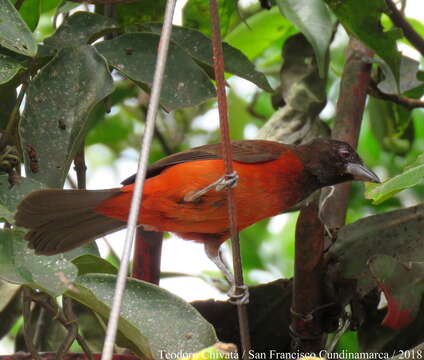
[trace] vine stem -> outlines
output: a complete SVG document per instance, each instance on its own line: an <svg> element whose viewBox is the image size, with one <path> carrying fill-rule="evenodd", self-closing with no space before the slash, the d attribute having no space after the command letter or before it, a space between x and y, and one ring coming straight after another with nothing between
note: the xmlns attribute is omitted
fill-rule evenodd
<svg viewBox="0 0 424 360"><path fill-rule="evenodd" d="M164 21L158 49L158 53L154 75L153 83L146 121L145 131L141 148L141 154L138 163L138 169L135 181L134 191L131 203L123 252L116 284L114 297L108 323L102 355L102 360L111 360L113 355L113 349L115 341L123 295L126 283L129 260L137 226L137 220L142 201L142 192L147 169L148 157L153 136L156 115L158 110L160 94L163 80L172 28L172 19L174 12L176 0L168 0L166 5Z"/></svg>
<svg viewBox="0 0 424 360"><path fill-rule="evenodd" d="M225 176L229 177L233 174L232 157L232 151L229 132L227 100L225 91L224 64L222 45L220 33L219 15L217 1L211 0L209 2L212 26L213 63L217 88L217 93L219 116L223 155L225 170ZM241 260L239 235L237 229L236 206L234 198L233 188L227 188L228 211L229 223L231 238L234 274L236 290L236 294L239 294L244 285ZM239 303L237 308L240 330L242 357L245 360L249 359L250 341L247 306L248 305Z"/></svg>

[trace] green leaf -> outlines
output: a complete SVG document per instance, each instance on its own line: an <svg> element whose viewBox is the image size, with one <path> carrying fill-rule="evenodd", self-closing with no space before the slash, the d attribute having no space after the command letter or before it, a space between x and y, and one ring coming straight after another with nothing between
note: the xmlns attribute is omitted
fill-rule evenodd
<svg viewBox="0 0 424 360"><path fill-rule="evenodd" d="M32 191L36 190L45 189L46 187L45 185L35 180L28 178L20 177L18 181L12 188L8 180L8 175L0 175L0 195L1 217L5 218L10 224L14 224L14 218L13 218L16 208L19 203L23 198L25 196Z"/></svg>
<svg viewBox="0 0 424 360"><path fill-rule="evenodd" d="M99 113L101 120L89 133L85 140L85 144L88 145L99 143L103 143L112 146L117 144L120 142L124 142L126 146L128 145L127 141L134 132L134 120L120 112L116 114L112 115L103 114L104 111ZM89 119L93 121L98 119ZM98 105L102 107L102 104Z"/></svg>
<svg viewBox="0 0 424 360"><path fill-rule="evenodd" d="M9 0L0 0L0 45L13 51L31 57L35 56L37 52L37 45L30 30L15 8Z"/></svg>
<svg viewBox="0 0 424 360"><path fill-rule="evenodd" d="M81 5L78 3L63 0L56 10L56 15L63 13L66 13L75 8Z"/></svg>
<svg viewBox="0 0 424 360"><path fill-rule="evenodd" d="M313 47L316 57L319 69L320 76L324 79L326 71L327 55L329 46L332 38L333 28L333 24L328 9L322 0L277 0L278 6L282 14L298 28L305 36Z"/></svg>
<svg viewBox="0 0 424 360"><path fill-rule="evenodd" d="M214 329L193 307L174 295L154 285L133 279L128 279L124 295L119 324L119 330L121 334L128 342L126 346L139 355L148 357L159 358L163 353L195 352L212 345L217 342ZM108 317L115 289L116 276L103 274L81 275L75 282L78 291L69 290L67 294L93 310L104 318Z"/></svg>
<svg viewBox="0 0 424 360"><path fill-rule="evenodd" d="M183 27L173 26L172 35L172 40L189 53L196 61L205 66L208 73L213 73L212 41L199 31ZM241 51L223 42L223 53L224 57L225 71L250 81L266 91L273 91L263 73L256 71L255 67ZM160 35L161 24L154 23L144 24L142 28Z"/></svg>
<svg viewBox="0 0 424 360"><path fill-rule="evenodd" d="M145 0L127 4L116 4L116 17L118 21L120 26L131 28L135 28L135 25L153 21L162 21L165 9L166 1L164 0Z"/></svg>
<svg viewBox="0 0 424 360"><path fill-rule="evenodd" d="M44 43L49 46L58 49L76 46L90 43L109 32L117 29L118 25L116 21L108 17L88 12L77 12L65 20L52 36L44 40Z"/></svg>
<svg viewBox="0 0 424 360"><path fill-rule="evenodd" d="M106 260L96 255L90 254L84 254L80 256L73 259L72 262L78 269L78 275L83 275L91 273L117 274L118 269Z"/></svg>
<svg viewBox="0 0 424 360"><path fill-rule="evenodd" d="M17 57L12 55L14 53L8 54L0 50L0 85L9 82L20 70L24 68L22 60Z"/></svg>
<svg viewBox="0 0 424 360"><path fill-rule="evenodd" d="M0 300L0 312L4 312L3 311L7 306L11 300L15 297L16 293L20 290L21 287L19 285L13 284L0 280L0 291L1 295Z"/></svg>
<svg viewBox="0 0 424 360"><path fill-rule="evenodd" d="M367 109L369 115L371 127L376 138L384 150L400 155L404 155L410 150L413 138L413 131L411 127L411 110L391 102L371 97L370 97L368 102Z"/></svg>
<svg viewBox="0 0 424 360"><path fill-rule="evenodd" d="M166 67L161 95L161 103L166 109L170 110L197 105L215 96L214 88L205 72L199 67L185 51L171 41L169 49L168 59ZM101 54L106 57L109 63L120 72L129 78L133 80L150 86L152 84L159 41L159 35L148 33L130 33L104 42L99 43L95 46Z"/></svg>
<svg viewBox="0 0 424 360"><path fill-rule="evenodd" d="M26 241L23 240L24 232L15 230L0 230L0 278L12 283L29 285L35 288L39 288L47 292L53 296L57 296L63 293L77 277L77 267L67 260L73 258L81 253L81 250L73 251L63 254L51 256L38 256L34 254L33 250L28 249Z"/></svg>
<svg viewBox="0 0 424 360"><path fill-rule="evenodd" d="M20 124L20 132L27 175L51 187L61 187L68 172L71 163L88 129L87 117L94 106L113 91L113 82L107 64L92 46L84 45L79 47L63 49L41 70L28 87L25 107Z"/></svg>
<svg viewBox="0 0 424 360"><path fill-rule="evenodd" d="M424 153L418 156L415 162L407 167L402 173L391 178L385 181L381 184L376 185L371 187L367 187L365 194L366 198L372 199L374 204L379 204L393 196L400 191L414 186L418 184L423 180L424 176Z"/></svg>
<svg viewBox="0 0 424 360"><path fill-rule="evenodd" d="M19 10L19 12L23 19L26 23L31 31L34 31L37 27L39 21L40 15L41 1L39 0L25 0L22 4Z"/></svg>
<svg viewBox="0 0 424 360"><path fill-rule="evenodd" d="M406 56L402 56L401 59L400 69L400 73L399 90L397 84L397 83L393 76L393 74L385 63L381 61L381 69L383 70L385 77L384 81L383 81L378 84L378 88L383 92L389 94L398 94L398 92L403 93L416 88L424 84L416 78L419 71L419 62Z"/></svg>
<svg viewBox="0 0 424 360"><path fill-rule="evenodd" d="M374 51L380 58L386 62L393 74L394 79L398 84L400 71L401 54L397 49L396 40L402 37L401 32L397 29L393 29L388 31L384 31L381 25L381 17L383 12L387 10L384 0L369 0L365 1L351 0L340 1L338 0L325 0L329 6L346 29L352 33L360 40Z"/></svg>
<svg viewBox="0 0 424 360"><path fill-rule="evenodd" d="M16 102L17 97L16 90L16 86L12 81L6 84L0 85L0 97L2 104L0 107L0 129L6 129L8 123L14 110Z"/></svg>
<svg viewBox="0 0 424 360"><path fill-rule="evenodd" d="M420 262L424 257L424 220L424 204L416 206L369 216L355 222L344 226L338 231L337 240L331 248L329 256L335 261L331 263L337 268L329 269L330 272L335 271L344 279L356 280L357 292L363 296L376 286L375 281L367 265L370 259L377 255L386 255L395 257L400 262Z"/></svg>
<svg viewBox="0 0 424 360"><path fill-rule="evenodd" d="M183 8L183 22L184 26L198 30L207 36L211 36L211 16L208 2L203 0L189 0ZM232 24L237 22L238 17L237 14L237 1L231 0L217 0L220 23L220 28L221 36L225 36L230 29Z"/></svg>
<svg viewBox="0 0 424 360"><path fill-rule="evenodd" d="M41 1L41 13L45 13L50 11L54 9L59 6L59 4L63 1L61 0L45 0Z"/></svg>
<svg viewBox="0 0 424 360"><path fill-rule="evenodd" d="M22 315L22 287L19 285L12 284L8 282L0 280L0 291L1 295L0 300L0 340L5 336L11 332L17 321Z"/></svg>
<svg viewBox="0 0 424 360"><path fill-rule="evenodd" d="M384 293L388 303L388 310L382 324L396 330L404 328L414 320L420 308L421 301L424 290L424 263L411 262L407 264L402 264L390 256L384 255L378 255L370 260L368 265L380 288Z"/></svg>
<svg viewBox="0 0 424 360"><path fill-rule="evenodd" d="M264 10L250 17L246 20L248 25L241 23L226 36L224 40L230 45L238 49L246 56L250 59L254 59L260 55L272 44L276 41L282 38L286 38L296 32L296 30L292 24L280 15L279 9L275 7L270 10Z"/></svg>

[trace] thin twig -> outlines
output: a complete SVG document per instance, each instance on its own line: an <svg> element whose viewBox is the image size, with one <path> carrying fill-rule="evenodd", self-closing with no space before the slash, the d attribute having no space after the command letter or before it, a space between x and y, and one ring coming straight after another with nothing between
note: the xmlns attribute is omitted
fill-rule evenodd
<svg viewBox="0 0 424 360"><path fill-rule="evenodd" d="M15 6L16 10L20 11L18 10L20 9L22 5L25 0L17 0L15 4Z"/></svg>
<svg viewBox="0 0 424 360"><path fill-rule="evenodd" d="M66 180L67 178L67 182L68 181L71 188L73 189L77 189L77 185L70 175L68 173Z"/></svg>
<svg viewBox="0 0 424 360"><path fill-rule="evenodd" d="M78 325L72 310L72 301L68 296L64 296L62 300L63 311L66 315L67 319L66 328L69 331L65 339L61 344L58 349L56 354L58 359L62 360L74 341L78 332Z"/></svg>
<svg viewBox="0 0 424 360"><path fill-rule="evenodd" d="M86 189L86 173L87 167L85 161L85 155L84 144L82 144L80 149L77 153L74 159L74 170L76 171L77 177L77 188L80 189Z"/></svg>
<svg viewBox="0 0 424 360"><path fill-rule="evenodd" d="M161 145L163 150L166 155L171 155L173 152L169 145L168 144L164 136L158 128L159 127L155 126L154 133L155 136Z"/></svg>
<svg viewBox="0 0 424 360"><path fill-rule="evenodd" d="M6 129L5 133L8 134L12 134L14 131L17 125L18 119L19 121L19 115L18 117L20 107L24 97L26 90L28 86L28 81L24 81L22 85L14 107L11 113Z"/></svg>
<svg viewBox="0 0 424 360"><path fill-rule="evenodd" d="M232 151L229 131L227 101L225 90L224 65L223 53L220 32L218 5L216 0L209 0L212 28L213 61L215 76L217 87L217 92L220 127L223 155L225 170L225 176L229 177L233 174L232 155ZM242 269L240 250L239 236L237 228L236 209L233 188L227 187L228 213L231 238L234 271L235 279L236 293L241 295L244 284ZM242 359L248 359L250 350L250 338L248 320L247 305L239 303L237 306L240 329L240 334L242 349Z"/></svg>
<svg viewBox="0 0 424 360"><path fill-rule="evenodd" d="M32 290L24 285L23 292L23 309L24 327L23 331L25 343L28 350L31 354L33 358L37 360L41 360L35 347L33 341L33 335L31 327L31 306Z"/></svg>
<svg viewBox="0 0 424 360"><path fill-rule="evenodd" d="M86 355L89 360L93 360L93 355L88 345L83 337L78 337L78 322L73 310L73 302L71 298L63 295L62 306L63 304L63 313L67 320L67 328L69 332L67 338L62 345L63 353L62 359L67 351L72 344L72 342L76 339ZM59 354L59 350L57 353Z"/></svg>
<svg viewBox="0 0 424 360"><path fill-rule="evenodd" d="M137 226L138 215L142 202L142 194L147 168L149 153L153 137L155 120L159 104L160 94L162 86L168 51L172 28L172 20L174 12L176 0L168 0L166 5L165 14L162 31L158 47L158 53L153 80L150 101L147 114L146 123L140 157L138 163L138 169L128 218L127 229L122 257L117 279L114 297L108 323L102 356L102 360L109 360L112 358L119 317L127 276L128 267L131 250Z"/></svg>
<svg viewBox="0 0 424 360"><path fill-rule="evenodd" d="M424 101L407 97L401 95L391 94L387 94L381 91L378 87L377 83L373 80L371 80L367 91L371 95L376 98L392 102L402 106L410 110L417 108L424 108Z"/></svg>
<svg viewBox="0 0 424 360"><path fill-rule="evenodd" d="M158 124L155 124L154 133L155 138L158 140L163 150L166 155L170 155L174 153L174 152L168 144L166 139L165 138L165 137L159 129L157 125ZM141 104L140 103L140 108L142 112L145 112L145 106ZM144 119L142 120L145 120L145 116Z"/></svg>
<svg viewBox="0 0 424 360"><path fill-rule="evenodd" d="M56 303L49 302L48 299L49 299L48 295L42 293L38 294L29 293L28 298L32 301L36 303L46 310L52 315L54 319L58 321L67 329L69 325L69 320L63 315ZM87 352L88 347L84 339L76 332L75 338L83 350L86 351L86 355L90 353L89 349Z"/></svg>
<svg viewBox="0 0 424 360"><path fill-rule="evenodd" d="M386 0L387 6L390 10L388 14L391 19L396 26L402 29L403 32L406 39L424 56L424 40L414 29L407 21L404 17L400 10L395 5L392 0Z"/></svg>
<svg viewBox="0 0 424 360"><path fill-rule="evenodd" d="M35 322L35 327L33 339L34 346L38 349L42 349L42 345L45 340L46 333L46 329L48 329L49 322L49 318L50 314L48 314L46 310L42 307L41 306L39 313L38 312L38 317Z"/></svg>

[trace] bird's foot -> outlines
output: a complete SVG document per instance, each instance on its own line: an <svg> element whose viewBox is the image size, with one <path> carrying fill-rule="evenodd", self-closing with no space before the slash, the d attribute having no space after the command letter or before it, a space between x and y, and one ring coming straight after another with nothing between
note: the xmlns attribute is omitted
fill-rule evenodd
<svg viewBox="0 0 424 360"><path fill-rule="evenodd" d="M215 184L215 189L217 192L221 191L225 188L232 188L236 186L238 182L239 177L237 173L238 172L233 171L230 175L225 175L217 180L214 184Z"/></svg>
<svg viewBox="0 0 424 360"><path fill-rule="evenodd" d="M245 285L239 286L233 285L229 291L228 294L229 298L229 302L234 305L247 305L249 302L249 291L247 286Z"/></svg>
<svg viewBox="0 0 424 360"><path fill-rule="evenodd" d="M237 185L238 179L238 174L235 172L231 173L231 174L223 176L214 182L203 188L197 191L187 193L184 197L184 202L193 202L197 200L208 192L214 188L218 192L226 188L231 188Z"/></svg>

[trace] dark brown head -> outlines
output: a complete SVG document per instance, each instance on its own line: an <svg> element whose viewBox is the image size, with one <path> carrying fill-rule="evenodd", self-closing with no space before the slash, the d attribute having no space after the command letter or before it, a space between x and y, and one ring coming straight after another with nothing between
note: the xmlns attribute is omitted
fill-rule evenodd
<svg viewBox="0 0 424 360"><path fill-rule="evenodd" d="M344 142L327 139L317 139L307 144L298 146L295 149L305 166L305 170L317 180L319 187L327 186L353 180L365 181L379 183L380 181L377 175L363 164L362 160L351 146Z"/></svg>

